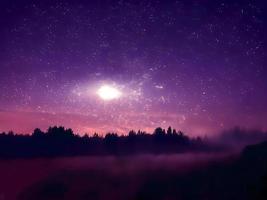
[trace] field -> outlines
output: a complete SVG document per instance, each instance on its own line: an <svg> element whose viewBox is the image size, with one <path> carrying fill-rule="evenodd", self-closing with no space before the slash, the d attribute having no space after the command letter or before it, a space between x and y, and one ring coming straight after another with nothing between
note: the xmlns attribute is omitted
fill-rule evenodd
<svg viewBox="0 0 267 200"><path fill-rule="evenodd" d="M114 189L114 183L117 182L116 190L123 189L125 194L133 194L140 190L143 184L149 176L157 174L162 178L162 173L180 175L188 173L194 170L204 168L208 165L231 159L235 156L228 154L179 154L175 155L148 155L124 157L74 157L58 158L28 159L0 160L0 189L0 200L10 200L17 199L18 197L28 199L29 193L34 193L31 191L39 191L38 187L44 182L51 181L57 183L53 180L62 179L66 182L65 177L72 179L71 190L68 194L69 198L78 196L86 190L88 191L93 189L97 192L102 193L101 191ZM60 190L60 186L56 185L56 191ZM52 195L61 195L56 192ZM122 192L116 192L117 195ZM74 183L77 184L74 188ZM51 183L52 187L54 183Z"/></svg>

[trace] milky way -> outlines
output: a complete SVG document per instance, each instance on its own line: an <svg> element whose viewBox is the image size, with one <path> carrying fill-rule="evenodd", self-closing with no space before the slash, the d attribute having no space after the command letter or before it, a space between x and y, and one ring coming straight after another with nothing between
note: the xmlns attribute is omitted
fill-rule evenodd
<svg viewBox="0 0 267 200"><path fill-rule="evenodd" d="M128 0L122 1L61 1L8 1L2 0L0 6L0 131L12 130L22 133L27 133L38 127L44 129L52 125L62 125L69 127L82 134L95 132L104 133L111 131L125 133L131 129L140 129L150 132L157 126L166 127L170 125L191 134L212 134L236 126L251 128L267 129L267 87L266 46L266 2L262 0L204 0L158 1L146 0L138 2ZM104 85L117 88L121 96L106 102L97 95L98 89Z"/></svg>

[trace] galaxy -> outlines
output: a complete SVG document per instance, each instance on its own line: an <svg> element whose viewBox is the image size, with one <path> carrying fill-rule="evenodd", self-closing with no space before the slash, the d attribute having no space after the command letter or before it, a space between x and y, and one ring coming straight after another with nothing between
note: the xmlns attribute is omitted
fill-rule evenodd
<svg viewBox="0 0 267 200"><path fill-rule="evenodd" d="M124 0L78 1L51 1L1 0L0 6L0 131L12 130L18 133L30 133L37 127L46 130L49 126L60 125L71 128L77 133L84 134L115 132L124 134L133 129L151 132L157 127L165 127L171 126L184 131L189 135L211 135L236 126L251 129L267 130L267 100L266 33L266 2L262 0L206 0L154 1L150 0L138 1Z"/></svg>

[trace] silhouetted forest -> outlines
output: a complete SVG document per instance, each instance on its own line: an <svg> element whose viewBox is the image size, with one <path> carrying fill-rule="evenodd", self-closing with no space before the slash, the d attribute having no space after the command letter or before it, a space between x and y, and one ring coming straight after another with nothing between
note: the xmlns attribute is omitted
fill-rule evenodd
<svg viewBox="0 0 267 200"><path fill-rule="evenodd" d="M27 157L40 157L63 156L90 155L123 155L145 153L159 154L164 153L174 153L208 151L216 151L220 148L207 144L201 137L191 138L187 136L182 132L169 127L167 131L161 128L156 128L153 134L149 134L141 131L136 132L131 130L127 135L120 136L115 133L109 133L102 137L95 133L93 136L84 135L82 137L73 133L72 129L66 129L63 127L53 127L49 127L46 133L37 128L31 135L17 135L12 132L0 134L0 158Z"/></svg>

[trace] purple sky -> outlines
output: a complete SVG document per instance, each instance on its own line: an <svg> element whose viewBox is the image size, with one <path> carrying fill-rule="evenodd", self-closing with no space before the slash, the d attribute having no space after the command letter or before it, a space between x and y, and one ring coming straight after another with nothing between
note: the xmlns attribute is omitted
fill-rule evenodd
<svg viewBox="0 0 267 200"><path fill-rule="evenodd" d="M44 1L2 0L0 6L0 131L13 130L20 133L31 132L36 126L46 130L51 125L63 125L71 128L80 133L96 131L102 133L113 131L124 133L130 129L151 131L158 126L166 127L170 125L184 131L190 135L215 133L237 125L241 127L267 129L267 84L266 49L266 2L262 0L203 0L159 1L145 0L138 3L129 0L111 1L63 1ZM117 88L123 95L119 98L106 102L97 95L97 91L103 84Z"/></svg>

